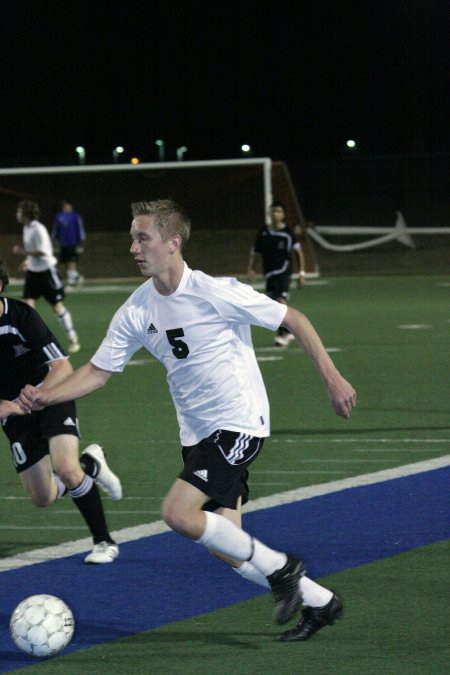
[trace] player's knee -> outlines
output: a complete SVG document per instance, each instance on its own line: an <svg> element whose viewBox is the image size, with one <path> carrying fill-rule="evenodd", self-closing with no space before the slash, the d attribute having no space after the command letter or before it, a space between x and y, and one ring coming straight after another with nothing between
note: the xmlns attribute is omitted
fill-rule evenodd
<svg viewBox="0 0 450 675"><path fill-rule="evenodd" d="M80 465L74 464L70 462L65 462L56 467L55 466L55 471L58 476L67 489L72 489L78 486L82 481L84 477L84 473Z"/></svg>
<svg viewBox="0 0 450 675"><path fill-rule="evenodd" d="M161 514L164 521L171 529L185 536L192 538L196 538L196 533L192 531L193 522L190 516L190 512L183 509L174 501L165 500L162 505L161 510Z"/></svg>
<svg viewBox="0 0 450 675"><path fill-rule="evenodd" d="M54 502L55 498L50 492L48 493L31 493L30 496L33 504L40 508L44 508L50 506Z"/></svg>

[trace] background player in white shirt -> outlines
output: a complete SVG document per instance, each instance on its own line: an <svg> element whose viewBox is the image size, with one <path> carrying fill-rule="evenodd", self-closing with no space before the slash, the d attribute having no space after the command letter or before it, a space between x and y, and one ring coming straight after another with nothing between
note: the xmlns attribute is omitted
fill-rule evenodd
<svg viewBox="0 0 450 675"><path fill-rule="evenodd" d="M276 330L281 324L292 332L316 366L328 392L331 404L338 415L347 418L356 403L355 391L336 369L315 330L304 315L253 290L250 286L228 278L216 279L188 268L183 259L182 249L189 237L190 223L182 208L170 200L132 203L131 252L142 274L150 279L135 291L114 316L105 338L92 359L63 382L44 393L27 384L19 399L26 409L34 409L83 396L105 385L113 373L122 371L133 354L143 346L166 367L168 384L176 408L183 451L184 468L163 501L162 514L165 521L173 530L205 546L218 557L230 564L245 578L272 589L275 599L275 618L278 624L285 624L304 602L303 616L295 628L282 634L280 640L306 640L323 626L333 623L342 611L341 601L334 593L304 576L303 564L292 555L271 549L241 529L241 506L248 498L248 466L256 457L270 431L269 404L251 341L250 325Z"/></svg>
<svg viewBox="0 0 450 675"><path fill-rule="evenodd" d="M77 334L74 328L71 314L63 303L65 296L64 287L57 269L57 260L53 253L53 248L50 236L45 225L39 222L40 208L36 202L24 200L18 204L16 215L17 221L23 225L23 246L15 245L12 250L14 254L27 256L21 268L25 273L25 283L23 291L23 300L31 306L35 307L36 300L43 296L52 307L69 340L68 352L75 353L81 350Z"/></svg>

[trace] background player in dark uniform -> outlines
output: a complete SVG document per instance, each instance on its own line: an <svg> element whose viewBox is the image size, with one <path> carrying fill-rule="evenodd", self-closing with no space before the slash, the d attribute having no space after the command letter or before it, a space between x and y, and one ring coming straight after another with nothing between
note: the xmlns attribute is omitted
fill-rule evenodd
<svg viewBox="0 0 450 675"><path fill-rule="evenodd" d="M67 282L69 286L80 286L84 280L77 268L80 255L80 248L85 240L85 232L83 220L80 214L75 210L70 202L63 200L61 206L61 210L56 214L53 225L53 229L51 237L53 241L58 243L60 248L59 257L59 261L60 265L64 265L66 269Z"/></svg>
<svg viewBox="0 0 450 675"><path fill-rule="evenodd" d="M35 505L43 507L49 505L68 491L85 520L93 537L94 547L84 560L89 563L110 563L118 556L118 548L108 531L97 483L114 499L120 499L122 494L120 481L107 466L102 449L96 443L87 447L79 460L79 433L76 406L73 401L26 415L20 415L20 409L14 401L25 384L31 380L44 389L66 378L73 370L59 343L36 311L24 302L4 297L3 292L9 281L6 269L0 260L0 413L3 430L9 440L14 463L22 483Z"/></svg>
<svg viewBox="0 0 450 675"><path fill-rule="evenodd" d="M258 232L253 246L251 250L247 275L252 281L255 275L254 262L257 254L261 255L266 294L273 299L285 305L289 296L292 268L292 258L294 254L297 258L298 276L298 288L304 286L305 270L304 258L301 246L292 230L285 222L286 213L284 205L280 202L274 202L270 209L271 224L263 226ZM285 347L293 337L286 328L279 328L275 341L276 346Z"/></svg>

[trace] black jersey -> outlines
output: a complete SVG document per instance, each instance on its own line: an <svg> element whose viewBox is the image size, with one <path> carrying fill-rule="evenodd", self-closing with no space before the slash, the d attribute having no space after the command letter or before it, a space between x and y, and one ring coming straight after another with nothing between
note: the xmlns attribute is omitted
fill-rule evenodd
<svg viewBox="0 0 450 675"><path fill-rule="evenodd" d="M3 305L4 311L0 319L0 398L10 400L16 399L24 385L28 384L37 385L44 379L49 370L48 363L52 361L66 356L57 339L49 329L36 310L21 301L0 297L0 301Z"/></svg>
<svg viewBox="0 0 450 675"><path fill-rule="evenodd" d="M275 274L283 274L291 272L292 258L292 250L299 245L294 233L289 226L285 225L282 229L275 230L266 225L257 234L253 248L253 251L261 255L264 276L271 276Z"/></svg>

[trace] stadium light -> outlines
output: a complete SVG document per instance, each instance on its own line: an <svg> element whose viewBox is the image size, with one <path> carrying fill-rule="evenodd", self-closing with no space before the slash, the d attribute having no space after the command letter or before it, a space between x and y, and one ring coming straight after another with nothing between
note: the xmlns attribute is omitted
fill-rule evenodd
<svg viewBox="0 0 450 675"><path fill-rule="evenodd" d="M348 149L354 150L357 148L357 144L355 140L351 139L350 139L346 141L346 145Z"/></svg>
<svg viewBox="0 0 450 675"><path fill-rule="evenodd" d="M177 148L176 152L178 161L182 161L184 157L185 152L187 152L188 148L185 146L181 146Z"/></svg>
<svg viewBox="0 0 450 675"><path fill-rule="evenodd" d="M76 152L78 156L79 164L85 164L86 152L85 148L82 146L77 146L75 149Z"/></svg>
<svg viewBox="0 0 450 675"><path fill-rule="evenodd" d="M116 146L113 150L113 158L114 162L118 162L119 161L119 157L124 151L124 147L120 146Z"/></svg>
<svg viewBox="0 0 450 675"><path fill-rule="evenodd" d="M247 144L242 144L241 147L241 151L244 153L249 153L251 150L251 146Z"/></svg>
<svg viewBox="0 0 450 675"><path fill-rule="evenodd" d="M134 165L136 165L140 163L140 161L138 157L133 157L130 159L130 163Z"/></svg>
<svg viewBox="0 0 450 675"><path fill-rule="evenodd" d="M159 162L164 162L165 156L165 144L163 140L161 139L156 139L155 143L158 147Z"/></svg>

